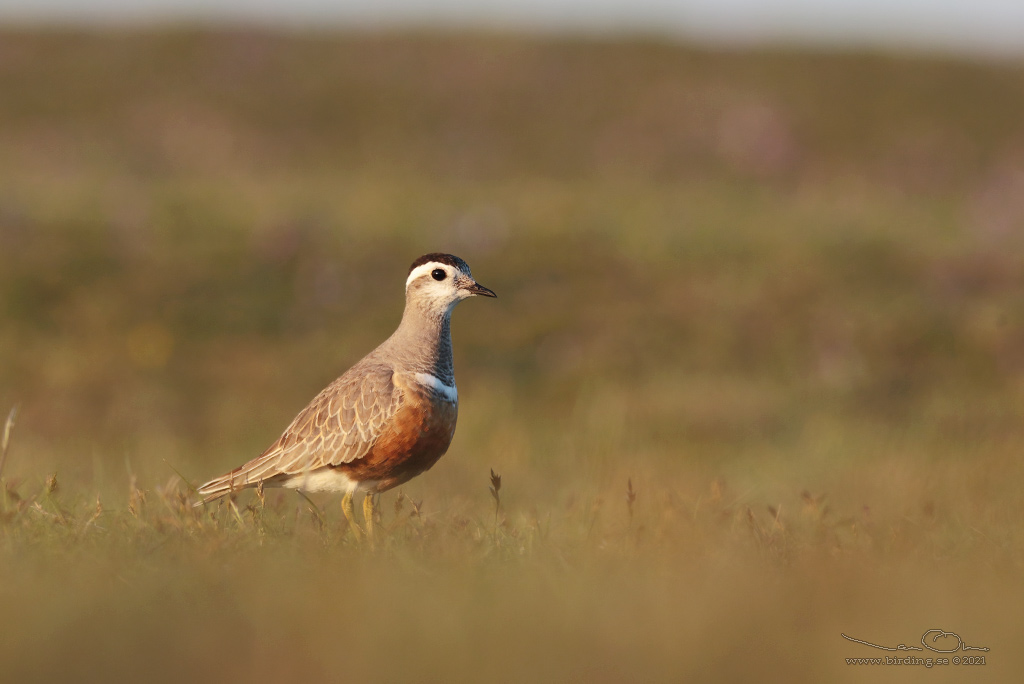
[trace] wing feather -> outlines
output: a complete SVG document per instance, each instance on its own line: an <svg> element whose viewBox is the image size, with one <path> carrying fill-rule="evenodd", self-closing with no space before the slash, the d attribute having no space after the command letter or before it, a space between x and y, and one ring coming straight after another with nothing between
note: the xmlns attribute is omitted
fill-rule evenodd
<svg viewBox="0 0 1024 684"><path fill-rule="evenodd" d="M211 498L279 476L296 475L326 467L355 461L366 456L401 403L403 391L393 383L393 369L383 364L366 365L360 364L330 384L301 411L278 439L264 453L240 467L200 487L198 493Z"/></svg>

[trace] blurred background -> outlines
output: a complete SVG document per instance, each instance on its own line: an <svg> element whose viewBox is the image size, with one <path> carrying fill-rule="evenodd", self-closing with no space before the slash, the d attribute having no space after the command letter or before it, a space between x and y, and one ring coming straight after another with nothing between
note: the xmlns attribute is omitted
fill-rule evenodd
<svg viewBox="0 0 1024 684"><path fill-rule="evenodd" d="M868 41L895 33L930 50L806 48L835 34L852 8L837 2L809 13L780 1L751 16L708 11L691 25L676 5L604 3L589 14L572 2L540 8L459 5L211 4L202 10L185 5L55 2L2 8L8 22L0 41L0 355L0 404L23 406L19 439L38 473L57 468L88 479L169 460L199 479L265 447L312 394L391 331L400 315L406 265L426 250L460 253L503 299L461 306L455 320L457 362L466 397L456 470L503 462L575 471L566 419L602 430L574 459L737 460L751 444L787 450L835 427L863 436L912 430L943 445L1017 431L1024 388L1021 245L1024 234L1024 81L1017 57L978 58L993 46L978 41L969 55L941 55L946 15L976 27L1020 11L1017 5L994 3L990 14L949 2L927 22L905 21L914 6L868 7L843 40ZM695 44L675 39L712 20L726 22ZM767 42L740 50L728 35ZM543 35L518 30L524 24L548 26ZM489 402L515 409L498 419Z"/></svg>
<svg viewBox="0 0 1024 684"><path fill-rule="evenodd" d="M831 638L862 623L864 638L907 643L943 614L946 630L971 627L1007 668L1021 627L994 617L1024 603L1014 581L1024 561L1020 456L1024 424L1024 4L1006 1L860 2L489 2L88 2L0 3L0 410L21 406L3 476L24 494L56 472L68 507L103 496L109 510L126 510L130 492L178 480L203 481L260 453L314 394L391 332L401 315L405 269L422 252L460 254L500 299L463 303L453 317L461 422L448 457L403 490L441 520L489 519L488 470L502 472L509 519L576 521L605 506L608 535L626 529L626 481L637 489L637 525L685 558L718 557L712 533L696 514L707 501L723 502L723 521L758 515L768 527L828 500L834 526L862 531L842 544L802 518L813 553L864 552L872 572L911 562L901 581L845 579L848 603L829 592L828 573L813 564L766 590L757 570L717 585L704 566L690 574L748 602L777 590L782 599L756 604L762 618L793 607L792 644L830 624L822 675L856 652ZM736 678L760 673L758 661L732 658L749 644L750 617L716 623L722 604L706 597L685 627L661 612L648 628L683 635ZM654 590L620 606L575 593L555 640L586 622L607 629L566 645L583 658L630 612L659 608L665 595ZM670 655L678 645L649 639L636 629L636 663L625 652L601 674L694 675ZM561 559L504 599L524 630L561 595ZM191 587L249 630L255 617L217 603L221 572L209 568ZM133 590L143 599L121 610L136 618L168 578L137 569ZM919 599L878 621L868 599L913 586ZM936 614L921 606L983 576L991 594L959 596ZM26 570L18 594L23 602L54 587ZM560 533L590 549L587 523ZM786 675L802 672L810 661L788 650ZM52 645L38 628L24 642L43 653ZM257 594L279 577L246 579ZM184 647L197 666L216 656ZM99 606L108 594L98 581L89 588ZM822 582L813 604L800 588Z"/></svg>

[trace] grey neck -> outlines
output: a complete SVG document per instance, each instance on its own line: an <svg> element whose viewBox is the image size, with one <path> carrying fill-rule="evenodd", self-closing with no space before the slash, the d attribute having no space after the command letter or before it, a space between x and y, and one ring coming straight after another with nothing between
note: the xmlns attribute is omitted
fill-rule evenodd
<svg viewBox="0 0 1024 684"><path fill-rule="evenodd" d="M436 377L448 386L455 386L450 325L451 309L439 312L422 307L412 302L407 302L401 323L393 335L382 345L390 354L391 360L395 369L403 372L418 373L427 373Z"/></svg>

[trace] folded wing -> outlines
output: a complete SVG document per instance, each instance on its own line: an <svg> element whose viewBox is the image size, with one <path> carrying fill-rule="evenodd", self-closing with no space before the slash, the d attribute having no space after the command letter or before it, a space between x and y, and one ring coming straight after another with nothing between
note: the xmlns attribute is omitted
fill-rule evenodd
<svg viewBox="0 0 1024 684"><path fill-rule="evenodd" d="M237 489L254 486L261 481L269 482L359 460L367 454L401 404L402 391L394 385L392 368L382 365L356 366L328 386L304 409L299 413L277 441L258 457L230 472L201 486L197 492L204 497L202 504Z"/></svg>

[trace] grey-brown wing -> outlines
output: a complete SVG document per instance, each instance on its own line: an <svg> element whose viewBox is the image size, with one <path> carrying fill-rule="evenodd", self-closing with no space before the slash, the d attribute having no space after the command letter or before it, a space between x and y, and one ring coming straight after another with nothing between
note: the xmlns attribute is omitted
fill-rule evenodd
<svg viewBox="0 0 1024 684"><path fill-rule="evenodd" d="M322 391L292 422L277 441L262 454L229 475L234 486L243 486L280 475L300 474L326 466L352 462L367 454L401 403L402 391L394 385L392 369L381 364L353 368Z"/></svg>

